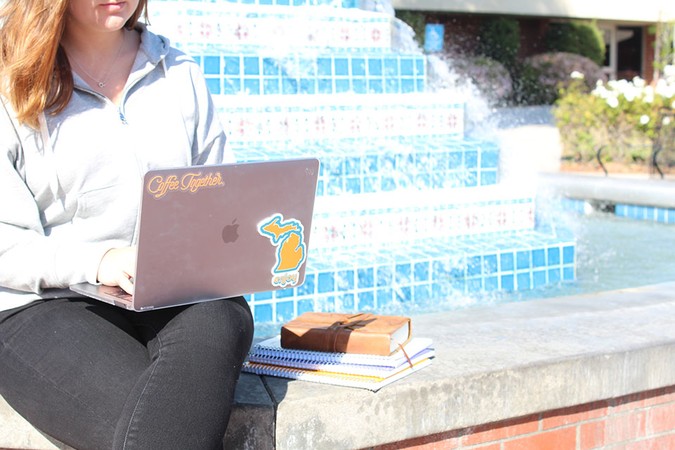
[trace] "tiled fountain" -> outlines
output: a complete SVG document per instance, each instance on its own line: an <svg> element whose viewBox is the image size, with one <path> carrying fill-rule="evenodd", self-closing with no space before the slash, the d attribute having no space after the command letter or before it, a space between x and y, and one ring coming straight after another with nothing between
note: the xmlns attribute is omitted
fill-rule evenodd
<svg viewBox="0 0 675 450"><path fill-rule="evenodd" d="M308 310L406 312L447 309L490 292L525 291L575 280L575 240L536 225L535 193L499 182L499 147L494 141L468 138L464 129L465 104L460 95L445 91L429 92L426 55L401 43L400 25L388 12L351 0L158 0L150 3L152 28L170 39L201 64L237 158L242 161L317 156L322 164L305 284L297 288L249 296L257 325L280 323Z"/></svg>

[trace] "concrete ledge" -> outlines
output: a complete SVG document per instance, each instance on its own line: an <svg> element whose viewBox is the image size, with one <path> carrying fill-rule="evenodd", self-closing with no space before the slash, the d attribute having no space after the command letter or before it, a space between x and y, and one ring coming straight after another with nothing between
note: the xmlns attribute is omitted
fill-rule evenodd
<svg viewBox="0 0 675 450"><path fill-rule="evenodd" d="M538 300L413 317L415 333L434 338L437 355L433 365L376 392L243 374L237 392L237 404L226 439L229 448L282 449L336 449L361 448L443 432L675 385L675 282L588 295ZM0 440L0 447L13 447Z"/></svg>
<svg viewBox="0 0 675 450"><path fill-rule="evenodd" d="M539 175L539 185L542 190L547 190L571 198L613 204L625 204L666 208L675 208L675 183L671 180L651 179L647 178L607 177L595 175L589 175L570 173L544 173Z"/></svg>

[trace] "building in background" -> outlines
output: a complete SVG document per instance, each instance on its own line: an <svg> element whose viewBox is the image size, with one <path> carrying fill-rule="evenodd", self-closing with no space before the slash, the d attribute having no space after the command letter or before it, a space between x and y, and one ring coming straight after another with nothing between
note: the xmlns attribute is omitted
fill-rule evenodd
<svg viewBox="0 0 675 450"><path fill-rule="evenodd" d="M603 34L606 46L604 69L611 79L630 79L637 75L649 80L654 78L655 41L657 25L672 27L675 22L675 0L642 0L638 2L626 0L605 1L593 0L543 0L535 2L528 0L461 0L391 0L395 10L416 11L424 14L425 22L445 25L444 45L450 52L454 49L469 50L475 45L477 29L486 17L507 16L518 20L521 32L520 56L523 57L542 52L542 36L551 21L584 20L595 20Z"/></svg>

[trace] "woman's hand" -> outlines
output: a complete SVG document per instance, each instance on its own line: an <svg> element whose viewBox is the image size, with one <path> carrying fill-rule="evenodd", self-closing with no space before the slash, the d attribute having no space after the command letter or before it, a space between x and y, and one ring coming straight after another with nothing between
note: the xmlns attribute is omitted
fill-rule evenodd
<svg viewBox="0 0 675 450"><path fill-rule="evenodd" d="M133 294L134 287L133 282L136 271L135 262L136 264L136 247L112 248L103 256L99 265L97 279L101 284L109 286L118 286L128 293Z"/></svg>

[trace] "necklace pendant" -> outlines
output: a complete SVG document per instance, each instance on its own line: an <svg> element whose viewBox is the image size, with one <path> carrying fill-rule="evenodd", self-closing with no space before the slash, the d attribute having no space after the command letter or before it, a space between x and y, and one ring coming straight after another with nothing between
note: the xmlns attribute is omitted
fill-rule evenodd
<svg viewBox="0 0 675 450"><path fill-rule="evenodd" d="M100 88L104 88L106 84L105 82L99 82L97 83L99 87Z"/></svg>

